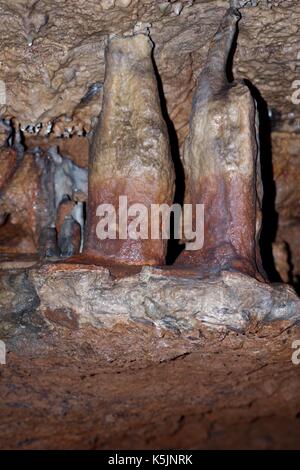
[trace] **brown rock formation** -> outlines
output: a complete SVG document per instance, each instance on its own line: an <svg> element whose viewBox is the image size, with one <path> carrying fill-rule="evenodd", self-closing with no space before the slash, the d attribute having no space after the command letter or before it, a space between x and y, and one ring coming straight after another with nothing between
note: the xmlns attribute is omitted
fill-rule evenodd
<svg viewBox="0 0 300 470"><path fill-rule="evenodd" d="M6 84L7 102L0 107L7 116L17 116L22 125L43 123L42 133L47 127L47 123L59 119L64 123L64 117L75 118L64 126L77 126L78 107L80 107L80 125L88 131L92 128L94 119L99 115L101 103L97 96L97 108L88 92L94 84L102 83L104 78L104 47L107 34L121 34L133 30L138 23L151 24L151 37L156 45L155 58L164 85L169 112L182 140L186 133L191 102L191 94L195 85L194 77L201 70L209 42L220 20L229 4L228 0L181 0L182 10L174 12L171 7L174 3L156 0L133 0L125 7L118 2L110 1L111 7L106 9L101 1L73 2L61 4L61 0L41 0L31 9L33 2L2 0L0 7L0 28L4 32L0 47L4 65L0 71L0 78ZM239 27L240 33L235 66L237 71L256 85L272 110L277 124L281 127L298 129L299 125L300 109L287 98L296 90L292 88L292 83L299 78L299 70L296 65L300 33L299 29L300 7L298 0L256 0L256 7L242 9L243 19ZM44 21L40 22L40 15L36 10L47 15Z"/></svg>
<svg viewBox="0 0 300 470"><path fill-rule="evenodd" d="M208 280L200 280L196 277L164 276L161 268L143 267L140 273L126 277L116 277L103 267L53 263L46 266L8 266L0 268L0 338L5 342L7 350L6 365L1 368L0 393L1 400L0 449L199 449L258 449L299 448L300 374L300 349L296 351L294 343L300 336L299 315L300 301L291 288L283 285L271 286L239 273L227 272ZM294 353L298 363L291 361Z"/></svg>
<svg viewBox="0 0 300 470"><path fill-rule="evenodd" d="M7 365L1 367L0 395L1 399L0 448L21 450L38 449L279 449L299 449L300 421L299 366L292 363L293 342L299 338L300 327L284 320L270 323L251 322L245 331L210 329L204 323L200 329L189 330L180 334L173 328L154 328L140 322L119 323L109 328L94 328L89 325L79 327L77 314L71 309L63 308L45 310L46 321L34 311L32 290L28 289L27 301L24 305L25 314L15 305L15 313L1 309L1 336L7 344ZM18 284L11 276L0 292L5 293L12 285L16 288Z"/></svg>
<svg viewBox="0 0 300 470"><path fill-rule="evenodd" d="M129 206L136 203L143 204L149 209L152 204L172 203L174 191L174 172L170 154L167 129L161 113L158 89L151 56L152 46L150 39L142 34L131 37L113 39L109 44L106 55L106 72L103 107L98 126L96 130L91 150L89 181L89 194L87 216L87 236L85 248L85 254L108 259L114 262L134 264L164 264L168 240L137 239L118 239L122 236L117 227L117 240L99 240L96 229L99 219L96 214L99 204L112 204L119 216L119 196L127 196ZM148 233L150 234L151 221L149 216L148 221Z"/></svg>
<svg viewBox="0 0 300 470"><path fill-rule="evenodd" d="M274 203L278 218L278 227L275 228L276 243L284 243L288 252L287 256L289 263L290 279L299 284L300 274L300 207L299 203L300 199L300 136L296 134L274 132L272 136L272 144L274 180L276 187L276 197ZM274 250L275 263L278 265L281 257L277 250ZM282 280L286 281L287 277L283 276Z"/></svg>
<svg viewBox="0 0 300 470"><path fill-rule="evenodd" d="M33 155L26 154L16 169L8 183L4 188L1 194L0 205L0 215L6 215L5 221L0 227L0 253L12 253L35 254L39 251L41 232L45 222L46 210L47 206L46 199L47 199L46 190L41 182L42 172ZM14 154L13 149L7 149L6 155Z"/></svg>
<svg viewBox="0 0 300 470"><path fill-rule="evenodd" d="M66 157L70 159L78 166L84 168L88 168L89 143L88 139L85 137L75 135L70 138L58 138L53 134L51 134L47 137L42 137L38 135L31 135L27 136L26 141L26 147L31 150L37 147L45 152L51 147L56 147L61 155Z"/></svg>
<svg viewBox="0 0 300 470"><path fill-rule="evenodd" d="M17 158L17 154L15 150L11 148L4 148L0 149L0 191L3 191L4 186L6 185L12 176L16 167Z"/></svg>
<svg viewBox="0 0 300 470"><path fill-rule="evenodd" d="M197 265L205 275L224 269L235 269L253 276L260 278L261 265L258 244L261 221L261 203L262 191L257 133L256 107L249 90L243 83L229 83L226 72L229 54L231 50L236 31L236 24L240 16L236 9L230 9L224 17L211 45L206 63L199 78L193 104L189 134L185 143L183 160L186 176L185 204L193 204L194 214L196 204L204 204L204 247L200 250L183 252L178 263Z"/></svg>

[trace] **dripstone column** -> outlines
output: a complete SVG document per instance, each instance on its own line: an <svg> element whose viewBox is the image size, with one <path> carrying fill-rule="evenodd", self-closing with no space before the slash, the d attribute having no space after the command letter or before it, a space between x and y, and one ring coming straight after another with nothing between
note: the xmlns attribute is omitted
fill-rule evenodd
<svg viewBox="0 0 300 470"><path fill-rule="evenodd" d="M155 265L164 264L168 240L150 240L151 229L150 212L148 221L149 227L149 239L119 239L119 229L117 225L117 239L100 240L97 235L97 226L99 219L96 214L97 208L100 204L112 204L118 213L119 196L127 196L128 206L136 203L143 204L150 210L151 204L172 204L174 192L174 171L170 151L167 128L161 112L159 93L152 61L152 42L144 33L131 37L115 38L110 41L106 51L106 71L103 104L102 110L91 148L89 171L89 193L87 211L87 229L84 254L93 257L100 262L104 260L115 263Z"/></svg>
<svg viewBox="0 0 300 470"><path fill-rule="evenodd" d="M240 15L236 9L230 8L225 15L211 43L206 63L199 77L193 103L189 132L185 143L183 161L186 179L185 203L194 204L204 204L204 247L199 251L184 251L176 263L197 266L204 276L226 269L236 270L262 279L262 271L259 248L259 237L261 226L261 207L262 193L256 104L247 86L241 82L229 82L227 76L228 59L234 40Z"/></svg>

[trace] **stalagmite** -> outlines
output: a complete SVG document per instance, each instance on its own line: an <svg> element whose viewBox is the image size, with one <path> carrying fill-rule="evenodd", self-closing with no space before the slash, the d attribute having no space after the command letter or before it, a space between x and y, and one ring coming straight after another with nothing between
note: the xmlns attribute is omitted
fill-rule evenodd
<svg viewBox="0 0 300 470"><path fill-rule="evenodd" d="M152 59L152 43L146 35L140 34L131 37L111 39L106 52L106 73L104 89L103 107L92 145L89 168L89 194L87 212L87 233L84 254L92 256L100 262L104 259L110 262L151 265L164 264L168 240L151 240L150 214L148 218L148 239L131 239L120 233L117 216L116 239L99 239L96 232L99 218L96 214L98 206L102 204L112 204L118 214L119 196L127 196L128 206L136 203L145 205L149 213L151 204L172 204L174 189L174 171L171 159L167 128L161 112L159 94Z"/></svg>
<svg viewBox="0 0 300 470"><path fill-rule="evenodd" d="M255 103L246 84L239 82L229 83L227 76L228 59L232 48L240 15L236 9L230 8L225 15L210 47L207 60L199 79L193 102L189 133L185 143L183 161L186 179L185 204L204 204L204 247L199 251L184 251L178 260L178 264L196 265L202 275L209 275L225 269L240 271L261 279L262 270L259 251L259 238L261 223L261 209L262 189L258 137L257 112Z"/></svg>

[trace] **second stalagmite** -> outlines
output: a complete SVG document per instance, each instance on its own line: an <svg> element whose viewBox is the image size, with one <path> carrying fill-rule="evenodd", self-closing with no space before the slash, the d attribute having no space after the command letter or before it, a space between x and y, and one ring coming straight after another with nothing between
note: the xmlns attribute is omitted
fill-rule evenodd
<svg viewBox="0 0 300 470"><path fill-rule="evenodd" d="M236 33L236 25L240 15L236 9L231 8L227 11L211 44L206 63L199 78L194 98L189 133L185 143L183 160L186 178L185 204L204 204L204 247L199 251L184 251L177 263L196 266L204 276L213 274L225 269L241 271L262 280L262 271L259 248L259 239L261 224L261 212L262 190L258 136L258 123L256 105L246 84L239 82L229 83L227 75L228 61Z"/></svg>

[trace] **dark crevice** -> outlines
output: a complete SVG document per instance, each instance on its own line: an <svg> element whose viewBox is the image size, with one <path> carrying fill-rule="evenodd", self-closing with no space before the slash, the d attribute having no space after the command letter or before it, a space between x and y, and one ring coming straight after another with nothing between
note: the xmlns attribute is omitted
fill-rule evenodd
<svg viewBox="0 0 300 470"><path fill-rule="evenodd" d="M259 132L260 154L262 182L264 191L262 205L262 229L260 239L260 248L263 267L268 277L271 282L280 282L281 279L276 269L272 249L272 245L276 238L276 234L278 229L278 214L275 207L276 191L276 187L274 177L272 158L271 125L268 113L268 108L267 104L256 87L246 79L245 84L249 87L252 95L256 101L259 118Z"/></svg>
<svg viewBox="0 0 300 470"><path fill-rule="evenodd" d="M237 22L236 26L236 30L232 43L231 48L228 54L228 57L226 65L226 76L229 83L230 83L234 82L233 67L233 63L236 50L237 46L237 40L239 31L238 24Z"/></svg>
<svg viewBox="0 0 300 470"><path fill-rule="evenodd" d="M294 286L296 292L300 297L300 275L296 275L294 279L294 283L293 288Z"/></svg>
<svg viewBox="0 0 300 470"><path fill-rule="evenodd" d="M170 148L175 171L175 187L174 204L178 204L183 208L185 188L185 182L184 171L180 156L180 152L177 134L173 123L168 113L166 101L164 93L162 81L155 62L153 52L152 54L152 60L157 82L160 99L162 114L167 126L169 137ZM180 241L174 238L174 218L171 216L170 231L171 236L169 241L166 259L166 263L169 265L173 264L179 255L184 250L184 245L179 243Z"/></svg>

